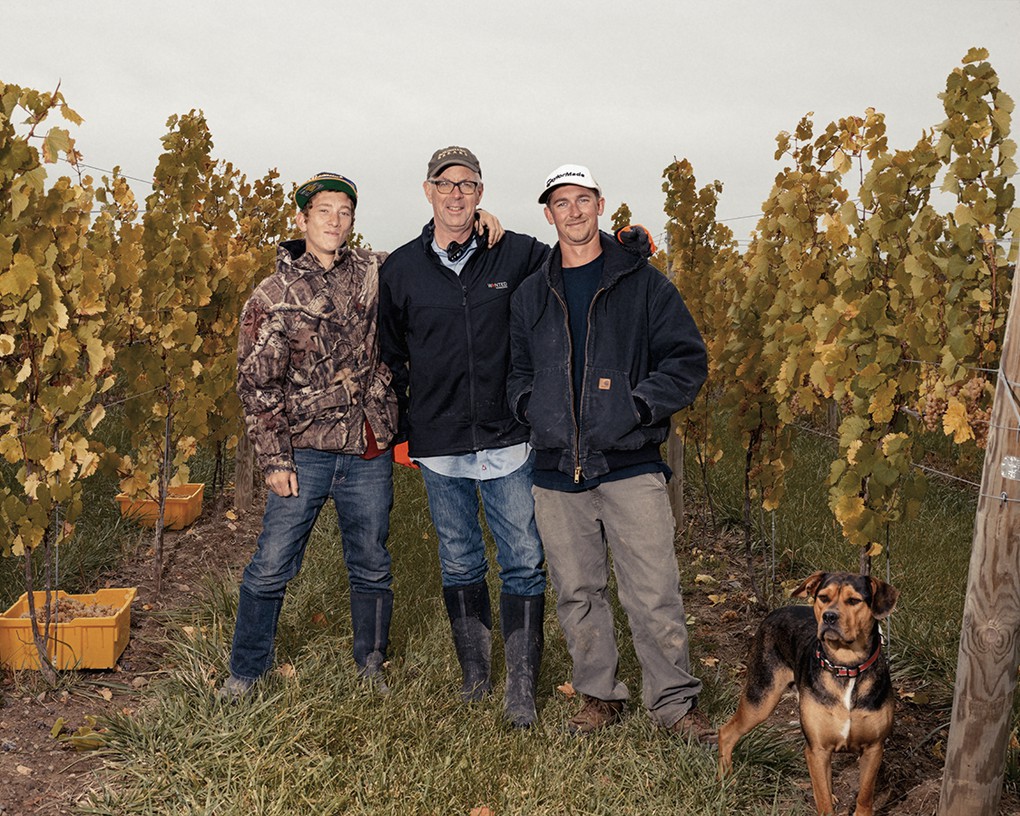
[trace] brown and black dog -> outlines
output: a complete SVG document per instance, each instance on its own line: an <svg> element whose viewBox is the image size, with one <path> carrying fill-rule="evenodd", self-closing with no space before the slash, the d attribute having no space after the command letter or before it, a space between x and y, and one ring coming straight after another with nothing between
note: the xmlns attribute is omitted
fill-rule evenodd
<svg viewBox="0 0 1020 816"><path fill-rule="evenodd" d="M857 574L816 572L792 592L792 597L813 597L813 606L786 606L770 613L759 627L748 661L746 682L736 713L719 731L719 769L721 777L732 770L732 751L738 740L770 716L786 690L794 686L798 693L801 727L806 740L805 753L818 814L833 814L831 767L833 751L853 751L860 754L860 777L855 816L872 816L875 783L883 755L883 742L892 729L894 703L888 665L882 653L878 622L893 612L899 593L894 587L874 578Z"/></svg>

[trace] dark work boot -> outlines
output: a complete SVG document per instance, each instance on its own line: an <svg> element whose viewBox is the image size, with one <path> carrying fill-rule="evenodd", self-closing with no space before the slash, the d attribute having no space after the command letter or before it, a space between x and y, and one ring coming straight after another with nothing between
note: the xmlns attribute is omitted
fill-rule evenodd
<svg viewBox="0 0 1020 816"><path fill-rule="evenodd" d="M385 660L393 603L393 592L362 593L351 590L350 596L353 636L353 654L359 676L368 682L380 693L385 694L390 693L382 669Z"/></svg>
<svg viewBox="0 0 1020 816"><path fill-rule="evenodd" d="M490 670L491 666L491 608L486 584L482 582L460 587L444 587L443 594L451 626L455 650L462 669L463 680L460 695L465 702L480 701L491 688Z"/></svg>
<svg viewBox="0 0 1020 816"><path fill-rule="evenodd" d="M505 718L516 728L529 728L535 723L537 716L535 702L537 684L544 643L544 595L528 596L504 594L500 598L501 627L504 639L506 663Z"/></svg>

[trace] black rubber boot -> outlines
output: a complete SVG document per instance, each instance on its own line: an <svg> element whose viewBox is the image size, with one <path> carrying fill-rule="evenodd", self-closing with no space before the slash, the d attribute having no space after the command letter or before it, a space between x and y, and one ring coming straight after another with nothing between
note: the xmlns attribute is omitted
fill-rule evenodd
<svg viewBox="0 0 1020 816"><path fill-rule="evenodd" d="M537 684L544 643L544 595L528 596L504 594L500 598L500 616L505 648L506 664L505 719L517 728L529 728L535 723L537 716L535 702Z"/></svg>
<svg viewBox="0 0 1020 816"><path fill-rule="evenodd" d="M385 694L390 692L381 669L385 661L393 604L393 592L364 593L352 591L350 597L353 634L353 654L359 676L370 682L378 692Z"/></svg>
<svg viewBox="0 0 1020 816"><path fill-rule="evenodd" d="M463 680L460 695L465 702L480 701L491 689L490 671L491 667L491 608L486 584L482 582L460 587L444 587L443 594L451 626L455 650L462 669Z"/></svg>

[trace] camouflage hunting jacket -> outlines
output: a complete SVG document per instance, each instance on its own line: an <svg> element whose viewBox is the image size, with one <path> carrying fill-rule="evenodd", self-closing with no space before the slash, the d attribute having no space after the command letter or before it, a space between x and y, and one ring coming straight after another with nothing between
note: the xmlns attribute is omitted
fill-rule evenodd
<svg viewBox="0 0 1020 816"><path fill-rule="evenodd" d="M238 393L245 412L246 428L264 473L294 469L293 448L306 448L360 455L368 448L367 421L380 449L389 448L397 427L397 403L388 367L380 361L377 331L378 311L378 270L387 255L358 248L342 248L331 268L326 271L312 253L306 252L304 239L282 242L277 251L276 271L259 284L242 310L238 348Z"/></svg>

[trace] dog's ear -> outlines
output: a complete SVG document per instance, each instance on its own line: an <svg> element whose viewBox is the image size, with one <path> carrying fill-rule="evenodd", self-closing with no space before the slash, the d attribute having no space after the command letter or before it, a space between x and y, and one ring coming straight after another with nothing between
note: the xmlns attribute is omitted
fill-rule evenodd
<svg viewBox="0 0 1020 816"><path fill-rule="evenodd" d="M797 587L792 591L790 597L794 598L807 597L813 597L817 591L819 587L824 585L825 580L827 573L823 571L818 571L808 577Z"/></svg>
<svg viewBox="0 0 1020 816"><path fill-rule="evenodd" d="M893 586L871 576L870 580L872 592L872 614L874 618L880 620L889 616L895 608L900 592Z"/></svg>

